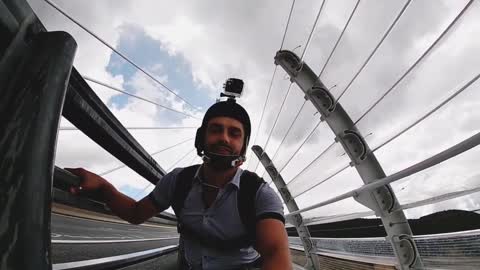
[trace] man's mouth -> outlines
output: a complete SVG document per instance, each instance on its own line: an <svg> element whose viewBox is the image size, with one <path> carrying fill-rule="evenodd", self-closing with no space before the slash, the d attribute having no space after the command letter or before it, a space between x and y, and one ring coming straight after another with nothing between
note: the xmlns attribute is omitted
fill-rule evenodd
<svg viewBox="0 0 480 270"><path fill-rule="evenodd" d="M232 150L228 147L224 146L217 146L213 147L214 152L220 154L232 154Z"/></svg>

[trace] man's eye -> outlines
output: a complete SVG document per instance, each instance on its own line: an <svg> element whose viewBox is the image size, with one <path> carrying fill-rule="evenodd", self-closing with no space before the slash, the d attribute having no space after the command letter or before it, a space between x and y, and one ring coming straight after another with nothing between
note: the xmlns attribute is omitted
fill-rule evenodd
<svg viewBox="0 0 480 270"><path fill-rule="evenodd" d="M211 127L210 129L209 127L209 132L212 133L218 133L222 132L223 129L219 127Z"/></svg>
<svg viewBox="0 0 480 270"><path fill-rule="evenodd" d="M241 132L236 130L232 131L230 131L230 136L235 137L240 137L241 136Z"/></svg>

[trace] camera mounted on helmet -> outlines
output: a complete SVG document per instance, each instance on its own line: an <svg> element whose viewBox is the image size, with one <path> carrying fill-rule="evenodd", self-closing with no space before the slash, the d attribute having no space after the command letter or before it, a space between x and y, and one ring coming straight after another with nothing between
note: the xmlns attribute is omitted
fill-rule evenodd
<svg viewBox="0 0 480 270"><path fill-rule="evenodd" d="M251 132L251 125L249 115L243 107L237 103L235 98L240 97L242 93L244 84L242 80L234 78L229 78L224 85L224 92L220 94L220 97L228 97L227 101L221 101L220 99L208 109L204 116L201 127L197 129L195 141L195 146L197 150L197 154L206 162L212 165L212 167L222 170L225 170L236 166L240 163L246 160L245 156ZM209 120L215 117L227 117L235 119L242 123L245 133L243 145L240 155L223 155L206 151L205 143L206 130Z"/></svg>
<svg viewBox="0 0 480 270"><path fill-rule="evenodd" d="M220 93L220 97L228 97L228 100L235 101L235 98L240 98L242 94L243 90L244 82L240 79L232 78L227 79L227 80L223 86L224 90L224 93Z"/></svg>

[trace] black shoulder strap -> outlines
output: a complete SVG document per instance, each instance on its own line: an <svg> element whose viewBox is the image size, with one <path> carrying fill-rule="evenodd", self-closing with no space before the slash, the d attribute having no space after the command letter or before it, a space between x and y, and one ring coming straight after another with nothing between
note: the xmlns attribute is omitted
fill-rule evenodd
<svg viewBox="0 0 480 270"><path fill-rule="evenodd" d="M188 167L184 168L177 176L174 192L173 196L172 207L178 220L181 211L183 207L187 196L192 186L193 179L200 165L195 165Z"/></svg>
<svg viewBox="0 0 480 270"><path fill-rule="evenodd" d="M240 181L240 187L238 195L238 209L241 220L245 227L247 231L249 238L253 240L256 237L255 232L256 221L255 210L255 201L257 192L260 187L265 181L255 173L245 170L242 174Z"/></svg>

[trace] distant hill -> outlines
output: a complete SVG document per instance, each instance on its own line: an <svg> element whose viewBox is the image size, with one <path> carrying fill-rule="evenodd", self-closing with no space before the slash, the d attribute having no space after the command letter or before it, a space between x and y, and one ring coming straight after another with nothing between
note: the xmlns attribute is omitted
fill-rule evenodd
<svg viewBox="0 0 480 270"><path fill-rule="evenodd" d="M471 211L455 210L448 210L435 213L416 219L410 219L409 222L414 235L436 234L469 230L480 229L480 214ZM308 226L312 237L345 238L378 237L384 237L386 234L381 219L358 219L322 224ZM298 236L295 228L287 228L288 236Z"/></svg>

